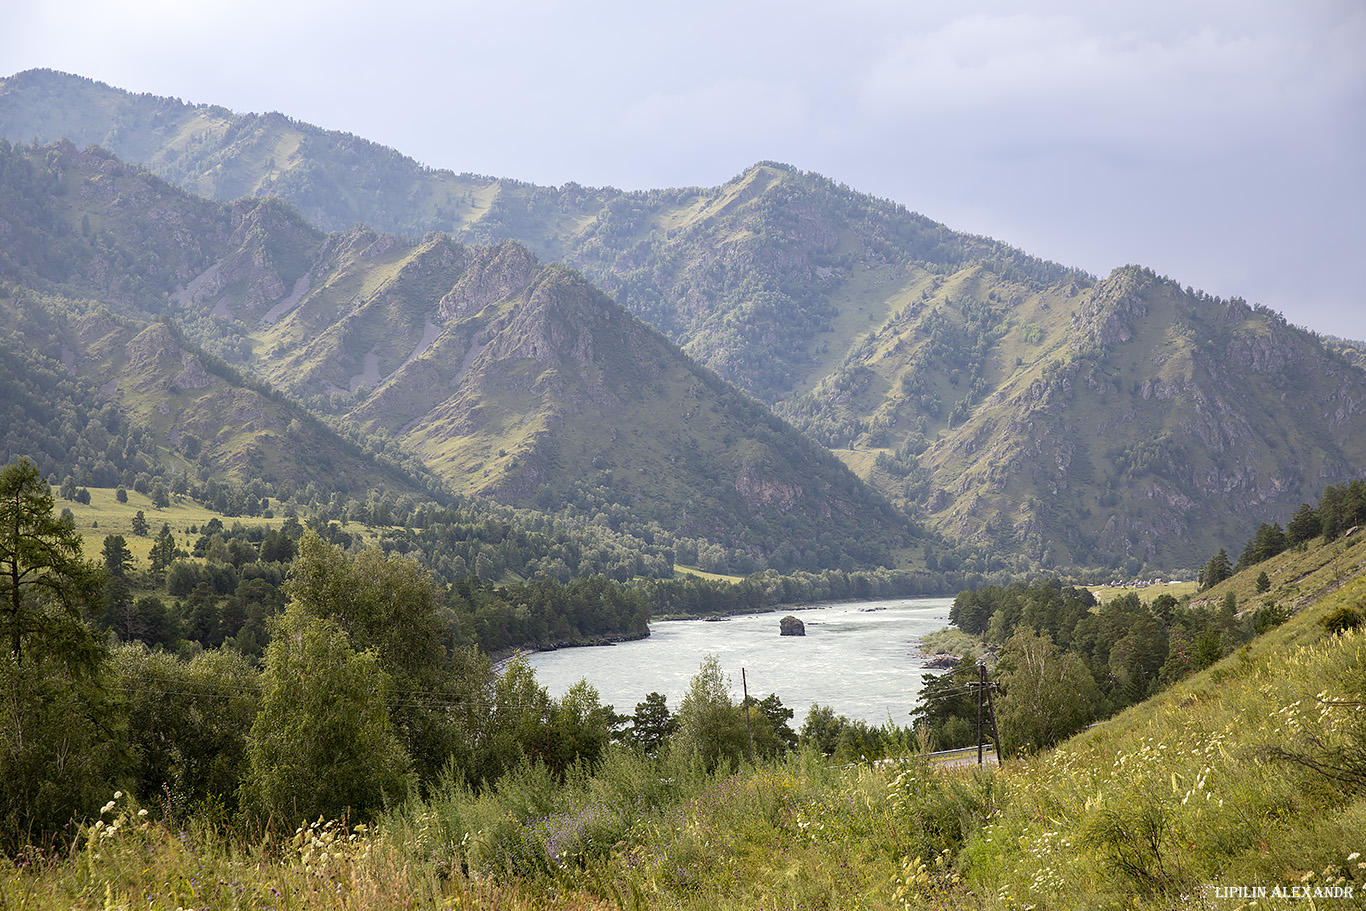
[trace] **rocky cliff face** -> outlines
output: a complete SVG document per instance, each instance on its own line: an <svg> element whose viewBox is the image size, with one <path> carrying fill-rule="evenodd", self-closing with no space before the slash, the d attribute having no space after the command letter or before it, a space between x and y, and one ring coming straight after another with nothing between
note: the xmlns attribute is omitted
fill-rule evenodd
<svg viewBox="0 0 1366 911"><path fill-rule="evenodd" d="M509 297L526 287L540 267L534 256L522 244L502 243L485 247L474 248L469 251L462 273L450 291L441 298L437 308L437 316L443 322L462 319L476 315L487 307Z"/></svg>

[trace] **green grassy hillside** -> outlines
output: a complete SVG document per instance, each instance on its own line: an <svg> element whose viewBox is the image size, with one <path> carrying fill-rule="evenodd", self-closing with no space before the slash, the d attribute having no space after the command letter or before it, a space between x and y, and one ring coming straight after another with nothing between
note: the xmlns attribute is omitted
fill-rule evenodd
<svg viewBox="0 0 1366 911"><path fill-rule="evenodd" d="M106 536L122 535L137 566L145 567L149 561L149 552L162 525L167 523L178 541L187 542L190 527L200 528L216 517L229 526L233 520L208 507L189 499L177 497L163 507L156 506L152 497L133 490L125 491L126 501L119 502L114 488L89 488L90 503L59 501L60 507L72 511L76 530L81 536L84 557L98 560ZM251 524L274 528L281 525L285 519L279 516L271 518L256 517L249 520ZM150 532L139 536L134 530L136 516L141 511ZM362 531L357 527L353 533Z"/></svg>

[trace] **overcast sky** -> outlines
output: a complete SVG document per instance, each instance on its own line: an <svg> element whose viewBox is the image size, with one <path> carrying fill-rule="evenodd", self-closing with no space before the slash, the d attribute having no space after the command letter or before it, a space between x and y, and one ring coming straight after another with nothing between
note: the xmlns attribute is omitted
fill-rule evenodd
<svg viewBox="0 0 1366 911"><path fill-rule="evenodd" d="M959 230L993 236L1036 255L1101 274L1126 263L1140 263L1194 287L1267 305L1318 331L1366 340L1366 4L1360 0L1146 0L1140 3L1085 0L940 0L841 0L837 2L467 0L194 0L8 0L0 40L0 75L40 66L84 75L125 89L220 104L240 112L272 110L389 145L429 165L557 185L570 181L628 189L719 184L759 160L779 160L898 202Z"/></svg>

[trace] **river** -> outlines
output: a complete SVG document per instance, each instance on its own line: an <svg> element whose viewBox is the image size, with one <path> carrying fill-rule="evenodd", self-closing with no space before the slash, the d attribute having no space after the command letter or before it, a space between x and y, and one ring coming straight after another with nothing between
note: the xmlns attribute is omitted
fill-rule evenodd
<svg viewBox="0 0 1366 911"><path fill-rule="evenodd" d="M877 726L890 721L900 726L908 725L925 672L918 654L918 638L947 625L952 598L844 603L739 616L717 621L658 621L651 624L649 638L605 647L569 648L528 656L539 682L556 698L582 678L596 688L603 703L613 705L618 713L629 716L649 692L663 693L675 712L705 655L714 654L731 680L732 695L740 701L743 668L751 695L761 698L775 692L785 706L795 711L792 727L798 729L813 702L833 708L835 712ZM805 637L780 637L778 620L789 613L804 622Z"/></svg>

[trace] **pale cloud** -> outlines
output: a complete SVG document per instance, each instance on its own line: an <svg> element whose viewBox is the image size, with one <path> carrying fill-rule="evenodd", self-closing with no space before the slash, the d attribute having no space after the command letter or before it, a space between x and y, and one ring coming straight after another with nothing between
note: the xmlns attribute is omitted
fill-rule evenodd
<svg viewBox="0 0 1366 911"><path fill-rule="evenodd" d="M1163 153L1217 145L1228 140L1220 130L1234 130L1241 134L1276 130L1279 120L1266 114L1294 115L1302 98L1300 73L1286 66L1284 49L1272 36L1225 33L1211 27L1165 39L1125 30L1107 33L1088 29L1080 18L1021 14L997 17L975 16L956 20L931 33L909 35L893 52L870 67L860 98L867 109L918 120L949 117L969 124L981 117L983 134L1003 122L1034 137L1035 144L1056 147L1061 141L1137 142Z"/></svg>

